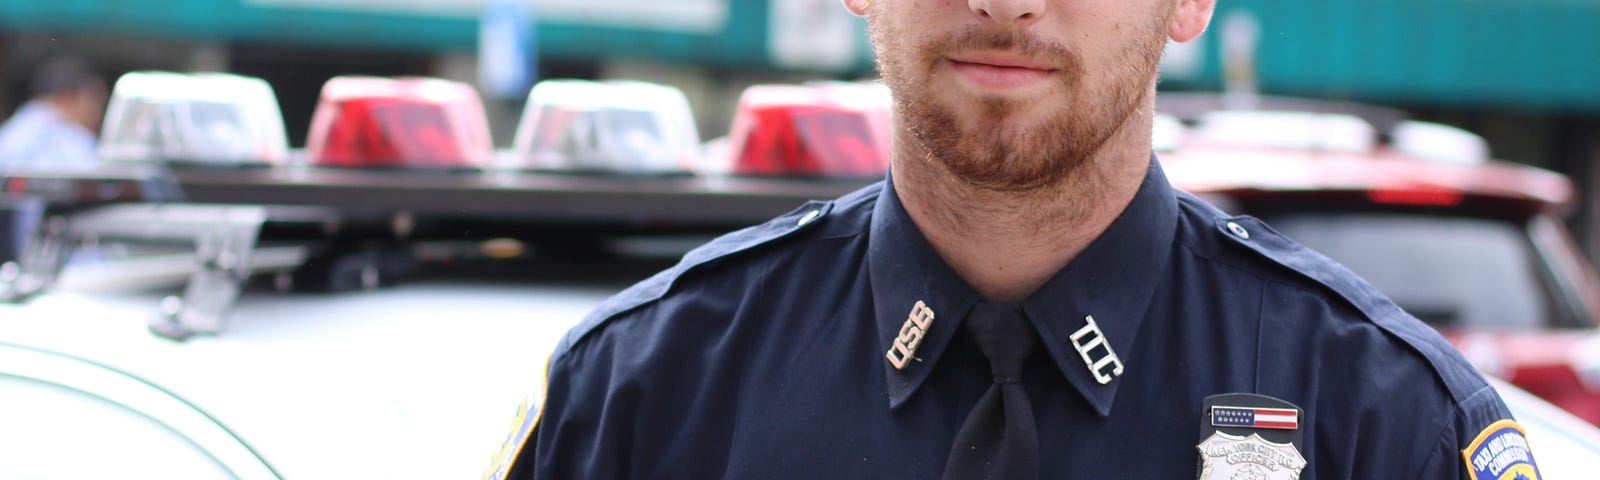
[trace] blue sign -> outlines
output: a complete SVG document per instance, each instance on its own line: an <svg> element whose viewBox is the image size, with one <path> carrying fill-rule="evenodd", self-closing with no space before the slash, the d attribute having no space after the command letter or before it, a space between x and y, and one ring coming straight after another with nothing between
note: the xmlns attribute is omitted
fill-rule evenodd
<svg viewBox="0 0 1600 480"><path fill-rule="evenodd" d="M534 11L526 3L513 0L489 0L484 3L480 20L478 55L480 89L490 97L505 99L516 99L526 96L537 76L537 48L534 32L535 24Z"/></svg>

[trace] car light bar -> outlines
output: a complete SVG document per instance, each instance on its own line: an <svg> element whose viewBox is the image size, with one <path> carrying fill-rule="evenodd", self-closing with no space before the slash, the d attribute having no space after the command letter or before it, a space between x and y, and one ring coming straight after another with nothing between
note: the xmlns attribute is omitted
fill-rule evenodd
<svg viewBox="0 0 1600 480"><path fill-rule="evenodd" d="M500 168L656 174L691 172L698 162L700 140L688 102L682 91L674 87L637 81L545 80L533 87L518 128L510 161Z"/></svg>
<svg viewBox="0 0 1600 480"><path fill-rule="evenodd" d="M430 78L389 78L341 76L329 80L324 86L307 139L307 156L312 165L334 167L432 169L477 169L486 165L491 154L492 144L482 102L474 89L464 83Z"/></svg>
<svg viewBox="0 0 1600 480"><path fill-rule="evenodd" d="M117 80L108 104L99 154L106 162L161 162L221 166L253 166L285 163L289 155L281 113L272 86L258 78L221 73L190 74L146 71L127 73Z"/></svg>
<svg viewBox="0 0 1600 480"><path fill-rule="evenodd" d="M883 176L889 164L890 99L887 88L881 85L836 82L801 85L760 85L749 87L742 95L730 135L729 151L733 162L728 172L737 175L854 178L870 178Z"/></svg>

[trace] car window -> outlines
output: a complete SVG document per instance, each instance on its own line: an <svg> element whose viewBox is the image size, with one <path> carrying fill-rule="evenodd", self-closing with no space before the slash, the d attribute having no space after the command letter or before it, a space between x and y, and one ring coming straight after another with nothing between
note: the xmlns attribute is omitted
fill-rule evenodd
<svg viewBox="0 0 1600 480"><path fill-rule="evenodd" d="M1268 217L1267 222L1289 237L1340 262L1370 282L1408 312L1430 324L1447 327L1526 329L1558 324L1553 317L1562 310L1555 307L1550 283L1521 226L1507 221L1477 218L1406 214L1317 212L1284 214Z"/></svg>

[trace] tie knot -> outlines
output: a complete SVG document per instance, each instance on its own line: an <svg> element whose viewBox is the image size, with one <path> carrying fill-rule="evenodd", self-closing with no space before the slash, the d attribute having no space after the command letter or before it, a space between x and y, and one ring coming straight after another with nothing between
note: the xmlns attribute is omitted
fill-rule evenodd
<svg viewBox="0 0 1600 480"><path fill-rule="evenodd" d="M1025 361L1031 353L1037 337L1018 305L1004 303L979 303L964 323L964 329L977 344L990 363L995 382L1003 384L1019 382Z"/></svg>

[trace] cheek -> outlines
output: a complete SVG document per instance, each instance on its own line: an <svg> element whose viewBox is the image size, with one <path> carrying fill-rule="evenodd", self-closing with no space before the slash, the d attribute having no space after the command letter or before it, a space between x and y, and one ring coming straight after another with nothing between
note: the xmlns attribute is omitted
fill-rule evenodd
<svg viewBox="0 0 1600 480"><path fill-rule="evenodd" d="M967 0L872 0L869 10L878 21L885 22L895 31L901 33L903 38L907 40L926 37L941 32L948 32L955 26L972 19Z"/></svg>

